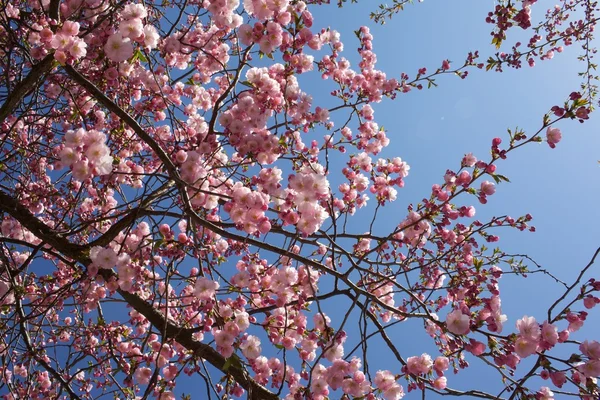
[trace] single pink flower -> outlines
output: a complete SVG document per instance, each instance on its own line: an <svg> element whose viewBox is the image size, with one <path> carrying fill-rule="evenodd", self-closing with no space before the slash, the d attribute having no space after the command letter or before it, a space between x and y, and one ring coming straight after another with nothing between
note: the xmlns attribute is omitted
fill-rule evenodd
<svg viewBox="0 0 600 400"><path fill-rule="evenodd" d="M133 53L133 45L130 39L124 37L119 33L115 33L109 37L104 47L105 52L107 57L111 60L115 62L121 62L127 60Z"/></svg>
<svg viewBox="0 0 600 400"><path fill-rule="evenodd" d="M447 328L450 332L458 335L462 335L467 334L470 330L470 316L462 313L458 308L447 315L446 324Z"/></svg>
<svg viewBox="0 0 600 400"><path fill-rule="evenodd" d="M562 138L562 135L560 129L552 127L548 127L546 134L547 141L549 145L551 148L555 148L556 144L559 143Z"/></svg>

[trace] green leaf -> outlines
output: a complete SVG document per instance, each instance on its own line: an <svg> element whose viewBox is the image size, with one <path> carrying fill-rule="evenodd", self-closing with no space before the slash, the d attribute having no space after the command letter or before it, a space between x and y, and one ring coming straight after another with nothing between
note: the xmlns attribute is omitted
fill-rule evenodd
<svg viewBox="0 0 600 400"><path fill-rule="evenodd" d="M148 62L148 60L142 52L138 49L136 49L132 57L131 61L135 61L138 60L142 62Z"/></svg>
<svg viewBox="0 0 600 400"><path fill-rule="evenodd" d="M498 174L497 173L498 178L502 180L502 181L509 182L511 181L505 176Z"/></svg>
<svg viewBox="0 0 600 400"><path fill-rule="evenodd" d="M236 367L236 368L240 369L242 368L242 364L240 358L235 354L234 353L231 357L227 358L225 363L223 366L223 371L225 371L225 372L232 366Z"/></svg>
<svg viewBox="0 0 600 400"><path fill-rule="evenodd" d="M222 370L226 372L232 364L232 357L226 359L226 361L222 368Z"/></svg>

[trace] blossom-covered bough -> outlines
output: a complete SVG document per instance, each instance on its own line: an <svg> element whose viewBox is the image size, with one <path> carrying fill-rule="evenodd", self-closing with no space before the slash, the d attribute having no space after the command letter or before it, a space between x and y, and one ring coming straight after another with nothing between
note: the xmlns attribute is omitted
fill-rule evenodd
<svg viewBox="0 0 600 400"><path fill-rule="evenodd" d="M484 204L506 178L497 172L497 164L522 146L544 141L553 148L563 139L556 121L589 119L596 93L592 43L598 3L591 1L560 1L537 26L531 25L531 9L543 6L533 1L500 1L487 17L496 47L501 48L514 28L531 32L531 40L479 62L479 52L470 53L458 68L445 59L434 69L421 68L413 75L378 70L368 27L358 28L358 65L345 58L339 34L332 29L314 29L312 12L322 1L266 0L189 0L170 2L94 0L0 0L0 16L0 395L7 399L174 398L325 399L399 399L409 392L497 399L544 399L568 395L589 400L599 397L600 344L592 338L573 338L599 300L600 281L584 279L599 253L567 284L540 268L526 269L534 260L485 247L499 238L490 232L501 226L531 231L531 215L476 221L474 203ZM443 74L466 78L471 69L503 70L549 59L568 45L582 46L583 87L549 110L537 132L511 131L506 139L493 138L490 155L478 158L470 152L434 186L428 197L408 208L390 232L379 232L374 223L396 198L410 167L401 159L378 156L391 140L375 120L371 104L434 85ZM500 279L504 274L547 274L561 289L544 320L520 315L514 331L501 310ZM460 374L476 357L489 366L489 378L501 382L490 391L453 389L451 369ZM418 355L390 331L416 320L440 352ZM372 18L379 23L408 6L406 1L395 1L374 11ZM327 80L325 93L306 93L297 76ZM393 358L380 367L382 349Z"/></svg>

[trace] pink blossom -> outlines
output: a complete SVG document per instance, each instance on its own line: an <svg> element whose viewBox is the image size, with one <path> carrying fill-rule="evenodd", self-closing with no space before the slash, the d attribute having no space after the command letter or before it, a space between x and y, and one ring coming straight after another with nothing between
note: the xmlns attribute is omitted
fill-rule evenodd
<svg viewBox="0 0 600 400"><path fill-rule="evenodd" d="M480 189L482 193L488 196L490 196L494 194L496 190L495 185L494 183L487 181L485 181L481 183L481 185Z"/></svg>
<svg viewBox="0 0 600 400"><path fill-rule="evenodd" d="M144 367L142 367L137 369L135 373L135 377L139 384L145 385L149 383L152 376L153 372L150 368Z"/></svg>
<svg viewBox="0 0 600 400"><path fill-rule="evenodd" d="M343 380L342 385L342 389L345 393L350 395L354 397L360 397L364 395L369 391L370 387L369 382L364 379L364 374L359 371L354 374L353 378L347 378Z"/></svg>
<svg viewBox="0 0 600 400"><path fill-rule="evenodd" d="M176 400L176 397L174 393L170 391L163 391L158 398L158 400Z"/></svg>
<svg viewBox="0 0 600 400"><path fill-rule="evenodd" d="M466 167L472 167L476 164L477 160L477 158L471 153L469 153L464 156L462 161L462 165Z"/></svg>
<svg viewBox="0 0 600 400"><path fill-rule="evenodd" d="M385 371L379 370L381 371L377 371L376 376L374 380L374 384L376 385L379 390L385 391L389 389L395 385L396 381L395 377L390 371L386 370Z"/></svg>
<svg viewBox="0 0 600 400"><path fill-rule="evenodd" d="M472 339L470 339L470 343L465 346L465 349L473 354L473 355L478 356L482 354L485 350L486 348L485 344L476 340Z"/></svg>
<svg viewBox="0 0 600 400"><path fill-rule="evenodd" d="M560 388L566 383L567 379L567 378L564 372L560 371L554 371L549 373L550 377L550 378L554 385Z"/></svg>
<svg viewBox="0 0 600 400"><path fill-rule="evenodd" d="M95 247L90 250L90 258L94 264L100 268L105 269L111 269L116 265L118 260L118 256L112 248L107 248Z"/></svg>
<svg viewBox="0 0 600 400"><path fill-rule="evenodd" d="M104 47L105 53L108 58L115 62L121 62L127 60L133 53L133 45L130 39L122 36L120 33L115 33L109 37Z"/></svg>
<svg viewBox="0 0 600 400"><path fill-rule="evenodd" d="M223 347L227 347L232 345L235 339L235 337L231 334L225 330L216 330L214 333L215 341L218 346Z"/></svg>
<svg viewBox="0 0 600 400"><path fill-rule="evenodd" d="M554 325L553 325L546 322L542 325L541 334L541 339L545 342L551 347L553 347L558 341L558 337L559 337L557 329Z"/></svg>
<svg viewBox="0 0 600 400"><path fill-rule="evenodd" d="M215 295L216 291L219 287L218 283L204 277L199 277L196 281L194 289L194 293L199 300L208 300L212 299Z"/></svg>
<svg viewBox="0 0 600 400"><path fill-rule="evenodd" d="M527 340L536 341L539 339L541 333L539 324L536 321L534 317L525 316L516 322L516 326L519 331L520 335Z"/></svg>
<svg viewBox="0 0 600 400"><path fill-rule="evenodd" d="M80 152L76 151L76 150L70 147L63 147L59 154L61 163L65 166L69 167L75 163L80 160L81 155Z"/></svg>
<svg viewBox="0 0 600 400"><path fill-rule="evenodd" d="M470 330L470 316L462 313L461 309L457 309L447 314L446 324L448 331L458 335L462 335L467 334Z"/></svg>
<svg viewBox="0 0 600 400"><path fill-rule="evenodd" d="M587 377L591 378L595 378L600 376L600 360L591 360L579 366L578 369L581 373Z"/></svg>
<svg viewBox="0 0 600 400"><path fill-rule="evenodd" d="M123 38L128 38L134 40L141 36L144 32L144 27L141 19L135 18L123 22L120 24L119 33Z"/></svg>
<svg viewBox="0 0 600 400"><path fill-rule="evenodd" d="M585 355L591 359L600 360L600 343L596 341L591 341L585 340L579 347L580 351Z"/></svg>
<svg viewBox="0 0 600 400"><path fill-rule="evenodd" d="M261 351L260 340L256 337L251 335L246 338L246 340L239 346L245 356L250 360L255 359L260 356L262 349Z"/></svg>
<svg viewBox="0 0 600 400"><path fill-rule="evenodd" d="M178 373L178 369L177 365L173 364L169 364L162 369L163 376L168 380L172 380L176 377Z"/></svg>
<svg viewBox="0 0 600 400"><path fill-rule="evenodd" d="M597 298L593 296L589 295L584 298L583 302L586 309L591 309L595 307L595 305L600 303L600 299Z"/></svg>
<svg viewBox="0 0 600 400"><path fill-rule="evenodd" d="M425 353L420 356L415 356L407 358L407 368L409 373L416 375L426 374L429 373L433 365L433 362L431 358L428 354Z"/></svg>
<svg viewBox="0 0 600 400"><path fill-rule="evenodd" d="M515 351L521 358L525 358L535 353L537 349L537 342L532 340L527 340L529 339L519 336L515 343Z"/></svg>
<svg viewBox="0 0 600 400"><path fill-rule="evenodd" d="M144 39L143 41L144 45L147 49L151 50L157 47L160 39L158 32L154 26L150 25L146 25L143 30Z"/></svg>
<svg viewBox="0 0 600 400"><path fill-rule="evenodd" d="M442 390L446 388L447 384L447 378L443 376L436 378L435 381L433 383L434 388L435 388L438 390Z"/></svg>
<svg viewBox="0 0 600 400"><path fill-rule="evenodd" d="M387 400L399 400L403 398L405 394L402 386L398 384L395 384L383 393L384 398Z"/></svg>
<svg viewBox="0 0 600 400"><path fill-rule="evenodd" d="M536 400L553 400L554 398L554 393L547 387L542 387L536 394Z"/></svg>
<svg viewBox="0 0 600 400"><path fill-rule="evenodd" d="M15 300L14 294L12 292L9 283L4 281L0 279L0 305L13 304Z"/></svg>
<svg viewBox="0 0 600 400"><path fill-rule="evenodd" d="M449 367L449 360L447 357L443 356L439 356L435 359L433 367L437 374L439 375L443 375L443 371L446 371Z"/></svg>
<svg viewBox="0 0 600 400"><path fill-rule="evenodd" d="M83 57L87 54L87 45L83 39L77 38L72 38L67 45L66 49L75 59L79 59Z"/></svg>
<svg viewBox="0 0 600 400"><path fill-rule="evenodd" d="M557 143L559 143L562 138L562 135L560 129L552 127L548 127L546 134L547 141L549 145L551 148L555 148Z"/></svg>
<svg viewBox="0 0 600 400"><path fill-rule="evenodd" d="M125 19L143 19L147 17L147 11L143 4L126 4L120 15Z"/></svg>

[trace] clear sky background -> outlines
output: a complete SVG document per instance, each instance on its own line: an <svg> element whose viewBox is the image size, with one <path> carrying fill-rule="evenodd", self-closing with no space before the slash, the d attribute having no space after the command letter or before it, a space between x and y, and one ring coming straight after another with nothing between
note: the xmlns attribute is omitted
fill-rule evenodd
<svg viewBox="0 0 600 400"><path fill-rule="evenodd" d="M387 157L400 156L412 166L404 188L399 191L397 201L387 208L387 212L405 216L407 203L416 203L429 195L432 184L441 182L446 169L457 169L463 154L472 152L481 159L488 159L492 137L500 137L507 143L506 129L518 126L531 135L541 126L542 116L555 104L561 105L571 92L578 89L584 64L576 60L582 49L572 46L549 61L537 62L536 68L509 69L502 73L472 69L466 81L451 75L436 78L437 88L400 95L395 101L386 100L374 106L376 121L385 127L392 144L381 155ZM526 253L558 277L570 284L600 244L598 198L599 194L600 124L596 114L584 124L574 121L561 121L557 126L563 131L563 139L554 150L545 143L528 145L510 154L507 160L498 163L498 172L508 177L512 182L501 184L485 206L470 198L477 209L477 217L484 222L494 215L520 216L530 212L538 232L532 233L506 229L498 232L501 238L497 245L507 252ZM369 12L375 10L378 1L362 1L339 9L334 5L313 8L316 26L330 26L340 32L345 48L343 55L356 65L356 48L359 44L352 32L362 25L369 26L374 37L374 50L378 58L377 68L386 72L389 77L399 77L402 71L414 77L418 68L425 67L432 71L439 67L443 59L450 59L456 66L461 65L469 51L479 50L482 62L497 51L491 44L491 25L485 23L486 14L495 7L492 1L469 0L459 2L428 0L410 5L382 27L369 20ZM501 282L503 312L509 316L504 332L514 331L516 320L530 314L542 322L549 306L562 292L561 287L542 275L532 275L528 279L504 277ZM458 389L476 388L497 393L502 386L498 374L492 369L474 361L470 370L449 378L449 385ZM405 352L403 356L418 355L427 350L434 357L438 355L431 341L417 324L407 323L393 328L393 339ZM599 339L600 321L594 308L584 329L571 337L578 340ZM302 81L304 90L313 94L318 105L323 83L314 76ZM545 10L555 3L539 1L532 8L532 23L540 22ZM381 233L391 230L398 220L381 218L377 226ZM600 278L600 267L593 267L588 277ZM519 33L515 29L507 42L513 44ZM375 360L385 367L387 357ZM420 393L412 393L406 398L420 398ZM371 368L380 367L372 362Z"/></svg>

